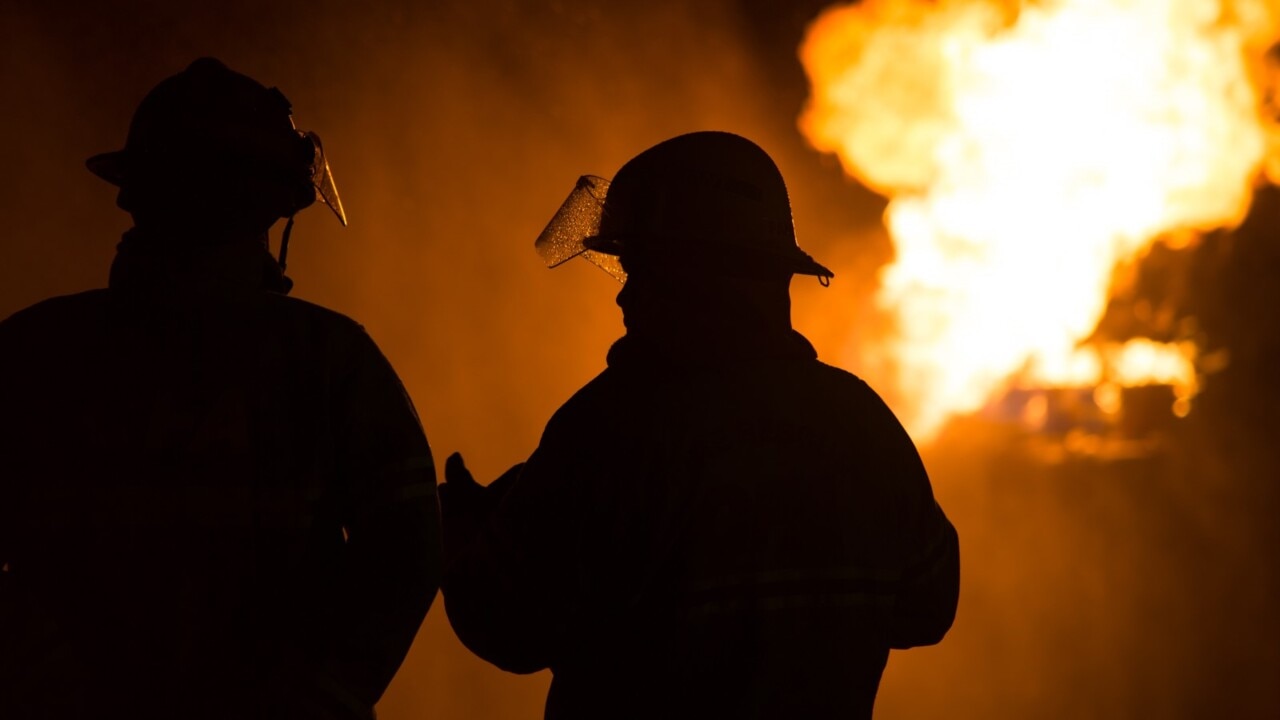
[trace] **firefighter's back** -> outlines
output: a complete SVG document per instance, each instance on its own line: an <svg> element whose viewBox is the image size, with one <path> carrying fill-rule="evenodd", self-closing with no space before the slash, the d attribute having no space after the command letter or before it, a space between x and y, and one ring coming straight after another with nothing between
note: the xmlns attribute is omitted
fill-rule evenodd
<svg viewBox="0 0 1280 720"><path fill-rule="evenodd" d="M1 340L6 417L21 419L7 434L6 463L16 514L9 526L11 576L50 623L41 654L62 669L55 688L27 688L43 702L91 698L95 707L120 707L136 701L168 708L173 716L196 716L217 705L237 706L264 692L260 685L322 635L326 600L335 588L324 587L343 543L337 433L346 419L335 415L335 397L373 345L353 321L313 305L256 289L186 292L173 286L140 290L102 290L46 301L7 320Z"/></svg>
<svg viewBox="0 0 1280 720"><path fill-rule="evenodd" d="M931 523L946 523L933 504L927 476L912 443L880 398L860 378L813 360L811 348L796 336L795 351L786 361L634 370L611 354L611 369L566 407L584 453L607 453L595 462L614 466L618 489L599 488L591 501L593 516L582 562L598 598L585 602L577 661L558 669L550 703L556 717L589 717L604 710L633 717L868 717L895 632L894 604Z"/></svg>

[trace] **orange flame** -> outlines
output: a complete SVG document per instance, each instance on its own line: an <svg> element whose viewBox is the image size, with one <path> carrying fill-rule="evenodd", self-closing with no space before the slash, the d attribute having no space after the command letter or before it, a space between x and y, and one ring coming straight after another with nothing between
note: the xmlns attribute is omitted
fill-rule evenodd
<svg viewBox="0 0 1280 720"><path fill-rule="evenodd" d="M1162 344L1143 339L1121 348L1082 346L1106 309L1113 269L1140 256L1158 239L1236 225L1246 216L1256 183L1280 166L1280 143L1269 107L1267 51L1280 35L1280 0L1063 0L1012 5L983 0L867 0L859 5L829 8L813 23L799 52L813 88L800 128L818 150L837 153L846 171L891 200L884 219L896 246L896 260L884 271L878 301L897 315L901 333L880 350L899 371L902 420L917 438L930 438L951 415L975 411L1012 378L1047 385L1172 384L1184 414L1197 388L1195 343Z"/></svg>

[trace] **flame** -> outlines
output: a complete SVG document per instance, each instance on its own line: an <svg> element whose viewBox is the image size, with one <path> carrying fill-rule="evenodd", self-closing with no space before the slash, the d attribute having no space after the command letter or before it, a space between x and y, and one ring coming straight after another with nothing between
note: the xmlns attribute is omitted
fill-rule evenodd
<svg viewBox="0 0 1280 720"><path fill-rule="evenodd" d="M1237 225L1248 211L1254 187L1270 172L1280 174L1280 147L1268 91L1275 73L1266 53L1280 35L1280 0L1062 0L1022 4L975 0L866 0L859 5L831 7L812 24L799 53L813 86L800 128L818 150L837 153L846 171L890 200L884 220L896 247L896 260L884 271L878 301L897 315L900 333L879 350L898 371L899 414L915 437L927 440L952 415L976 411L1012 379L1050 385L1171 383L1185 411L1197 388L1194 342L1160 343L1139 338L1120 348L1085 344L1106 308L1114 269L1141 256L1162 237L1181 244L1189 234Z"/></svg>

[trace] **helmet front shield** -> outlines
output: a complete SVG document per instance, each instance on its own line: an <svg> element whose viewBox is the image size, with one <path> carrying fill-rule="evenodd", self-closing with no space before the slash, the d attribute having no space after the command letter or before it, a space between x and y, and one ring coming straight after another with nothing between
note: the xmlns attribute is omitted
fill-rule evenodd
<svg viewBox="0 0 1280 720"><path fill-rule="evenodd" d="M314 155L311 167L311 180L316 192L316 198L329 208L337 217L343 226L347 226L347 218L326 157L323 148L320 137L314 132L303 132L303 137L310 141L314 149Z"/></svg>
<svg viewBox="0 0 1280 720"><path fill-rule="evenodd" d="M588 249L585 244L589 239L598 235L603 214L604 202L610 181L599 176L585 175L579 178L574 189L562 204L546 227L535 241L535 249L548 268L554 268L576 257L581 256L601 268L620 282L625 282L626 275L617 256Z"/></svg>

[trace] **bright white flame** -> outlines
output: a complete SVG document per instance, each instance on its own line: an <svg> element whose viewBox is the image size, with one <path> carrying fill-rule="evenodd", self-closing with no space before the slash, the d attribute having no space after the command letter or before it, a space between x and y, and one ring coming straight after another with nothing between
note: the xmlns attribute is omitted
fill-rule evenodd
<svg viewBox="0 0 1280 720"><path fill-rule="evenodd" d="M883 348L899 371L900 414L914 435L927 439L952 415L977 410L1014 375L1047 384L1168 382L1195 394L1195 345L1146 343L1116 355L1081 347L1106 309L1113 269L1142 255L1158 237L1236 225L1243 218L1269 156L1279 146L1263 111L1263 57L1277 34L1280 0L1061 0L1015 6L980 0L867 0L860 5L831 8L812 25L800 52L814 90L800 126L817 149L838 153L848 172L891 199L885 218L896 248L896 260L883 274L879 301L898 315L900 335ZM1157 357L1146 375L1131 372L1133 354Z"/></svg>

